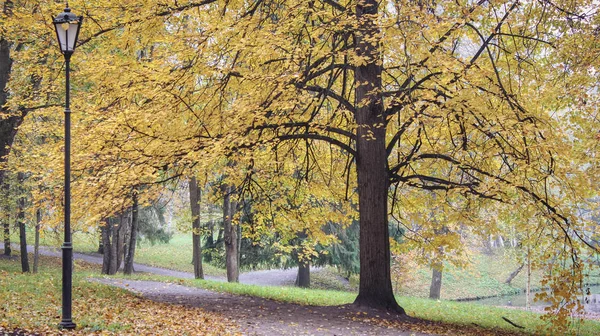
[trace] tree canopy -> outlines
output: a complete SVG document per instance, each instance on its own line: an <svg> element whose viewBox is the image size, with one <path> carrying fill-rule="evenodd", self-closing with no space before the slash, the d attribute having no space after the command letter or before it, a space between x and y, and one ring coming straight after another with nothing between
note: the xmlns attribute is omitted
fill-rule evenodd
<svg viewBox="0 0 600 336"><path fill-rule="evenodd" d="M128 196L136 185L148 186L140 202L156 198L165 182L202 172L216 173L239 188L239 197L254 198L254 223L244 232L250 236L272 229L291 238L300 231L308 234L311 242L326 244L336 239L322 230L327 221L351 225L353 217L360 220L361 285L357 304L399 310L391 291L388 216L404 227L404 236L428 252L443 248L458 259L467 249L460 234L484 235L505 230L517 231L521 243L536 250L537 267L547 270L547 284L553 289L555 309L570 308L583 278L583 255L595 250L592 220L579 214L598 193L599 162L598 75L600 20L597 6L584 0L494 1L381 1L363 0L145 1L73 1L70 5L86 18L73 62L74 98L74 215L81 225L94 224L131 200ZM0 19L2 39L10 42L14 63L7 89L6 111L31 111L21 126L15 168L33 173L45 187L38 198L49 207L60 210L61 138L62 62L48 18L61 9L57 4L40 1L4 1L12 4Z"/></svg>

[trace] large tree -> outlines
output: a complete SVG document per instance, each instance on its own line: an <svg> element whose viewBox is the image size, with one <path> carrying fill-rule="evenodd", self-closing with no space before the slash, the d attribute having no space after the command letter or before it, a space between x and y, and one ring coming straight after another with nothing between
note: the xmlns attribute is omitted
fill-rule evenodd
<svg viewBox="0 0 600 336"><path fill-rule="evenodd" d="M561 251L559 258L575 262L555 274L570 275L573 285L581 275L578 255L588 242L581 233L587 223L576 215L579 203L592 194L597 172L597 99L592 93L597 91L598 13L584 1L456 1L452 2L347 0L227 1L179 1L171 5L152 1L130 1L113 16L109 10L86 9L86 15L104 24L82 35L83 50L94 50L80 59L80 86L90 88L81 107L87 113L78 120L91 128L79 134L84 145L75 150L89 161L78 168L83 177L94 167L96 172L83 179L91 187L89 202L110 209L110 199L136 180L135 174L156 182L164 171L172 172L225 159L236 162L237 172L227 172L233 186L281 171L280 163L297 160L298 148L305 148L307 166L321 172L324 177L344 175L348 188L333 201L358 204L360 223L361 284L356 304L401 311L394 299L390 282L388 214L400 216L422 189L438 193L440 205L447 199L476 214L477 199L501 201L524 213L544 215L538 236L553 236L545 242L527 241L548 251ZM280 218L261 217L259 221L283 227L290 224ZM485 222L467 219L461 225L479 225ZM291 221L298 226L289 232L302 231L303 221ZM126 183L109 183L119 178L132 179ZM318 195L322 190L315 188L309 192ZM140 60L140 52L152 54ZM424 228L434 233L434 224ZM282 194L294 192L283 188Z"/></svg>

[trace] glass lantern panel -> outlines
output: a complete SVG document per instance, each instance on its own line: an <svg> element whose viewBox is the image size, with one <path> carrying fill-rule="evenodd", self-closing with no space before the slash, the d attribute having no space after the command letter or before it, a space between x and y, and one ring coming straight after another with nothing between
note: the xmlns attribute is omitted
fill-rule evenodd
<svg viewBox="0 0 600 336"><path fill-rule="evenodd" d="M68 40L68 49L69 51L73 51L75 49L75 45L77 36L77 31L79 27L79 23L77 22L71 22L73 23L69 23L69 27L67 31L68 37L67 42Z"/></svg>
<svg viewBox="0 0 600 336"><path fill-rule="evenodd" d="M60 45L60 49L63 51L66 51L67 49L67 32L64 28L62 24L55 24L56 30L58 37Z"/></svg>

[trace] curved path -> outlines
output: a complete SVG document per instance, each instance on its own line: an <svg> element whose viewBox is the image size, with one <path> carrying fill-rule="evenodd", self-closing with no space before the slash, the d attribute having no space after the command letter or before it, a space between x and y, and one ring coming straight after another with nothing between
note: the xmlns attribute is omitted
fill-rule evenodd
<svg viewBox="0 0 600 336"><path fill-rule="evenodd" d="M423 335L430 335L408 330L403 330L392 327L375 324L368 320L378 316L373 312L358 312L355 307L349 306L320 307L314 306L305 306L246 296L241 296L216 292L175 284L158 282L121 279L89 279L98 282L123 288L141 295L146 298L154 301L198 307L208 311L219 313L235 321L244 335L374 335L418 336ZM411 326L418 328L418 324L407 324ZM405 319L398 320L411 323Z"/></svg>
<svg viewBox="0 0 600 336"><path fill-rule="evenodd" d="M235 321L243 335L322 335L326 336L337 335L371 335L424 336L429 335L406 329L402 330L388 325L379 325L369 320L379 317L380 312L372 312L358 311L356 307L350 306L321 307L299 305L254 297L215 292L193 287L189 287L171 283L109 278L90 278L89 280L126 289L153 301L197 307L220 314ZM240 275L240 282L248 284L279 286L293 283L297 271L293 269L248 272ZM134 263L135 271L182 278L194 278L192 273L176 271ZM74 252L75 259L95 264L102 264L102 254L87 254ZM40 254L48 256L61 257L60 249L40 246ZM389 319L407 322L408 329L415 321L407 321L408 317L398 318L388 316ZM210 280L225 281L224 277L205 277ZM418 322L412 326L419 330ZM28 245L28 249L31 253L33 248Z"/></svg>
<svg viewBox="0 0 600 336"><path fill-rule="evenodd" d="M240 283L253 285L276 286L281 286L293 284L296 278L297 269L282 269L257 271L241 273L239 277ZM148 273L158 275L189 279L194 277L193 273L178 271L157 267L134 263L134 268L136 272ZM73 252L74 259L83 261L94 264L102 264L103 258L102 254L90 253L83 253ZM40 246L40 254L46 256L61 257L62 253L59 248L46 247ZM205 276L205 280L226 281L226 277L210 276ZM33 253L33 246L28 246L28 252ZM310 271L319 271L319 268ZM18 249L18 245L13 248Z"/></svg>

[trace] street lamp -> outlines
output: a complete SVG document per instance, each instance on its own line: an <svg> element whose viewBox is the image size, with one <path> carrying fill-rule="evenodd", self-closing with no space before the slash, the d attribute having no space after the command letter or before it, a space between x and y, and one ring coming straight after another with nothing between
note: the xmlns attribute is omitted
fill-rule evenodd
<svg viewBox="0 0 600 336"><path fill-rule="evenodd" d="M65 156L64 199L64 243L62 248L62 320L59 325L60 328L67 329L73 329L77 326L72 320L72 282L73 260L73 248L71 238L70 215L71 215L70 202L70 135L70 59L75 49L77 40L83 17L72 14L67 2L64 12L61 13L53 20L60 49L65 59L66 83L65 122Z"/></svg>

